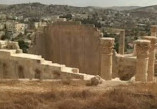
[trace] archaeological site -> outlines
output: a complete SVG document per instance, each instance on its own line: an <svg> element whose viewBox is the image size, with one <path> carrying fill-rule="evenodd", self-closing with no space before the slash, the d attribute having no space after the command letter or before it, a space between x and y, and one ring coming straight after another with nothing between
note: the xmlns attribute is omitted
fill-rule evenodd
<svg viewBox="0 0 157 109"><path fill-rule="evenodd" d="M157 30L157 26L152 26L151 31L151 36L143 36L139 39L134 41L134 49L133 53L129 54L125 54L124 49L125 51L125 30L122 29L118 31L119 37L119 52L117 53L114 49L114 38L104 37L102 33L93 25L84 25L79 22L55 22L53 24L38 30L37 31L33 39L33 43L31 48L29 52L33 54L40 55L47 60L57 63L67 65L65 66L71 67L78 68L79 72L91 75L99 75L105 80L110 80L117 77L122 80L127 81L134 77L135 77L135 81L147 82L151 82L155 81L154 76L155 78L156 64L157 64L155 58L156 52L156 45L157 39L156 34Z"/></svg>
<svg viewBox="0 0 157 109"><path fill-rule="evenodd" d="M138 1L120 0L53 0L38 0L34 2L36 0L1 0L0 3L0 109L157 109L157 5L154 5L157 1L153 0L142 0Z"/></svg>
<svg viewBox="0 0 157 109"><path fill-rule="evenodd" d="M157 32L157 26L153 25L150 30L151 32L151 36L141 36L141 39L135 40L134 43L134 51L130 54L126 54L124 50L125 50L125 30L122 29L118 31L119 37L119 49L117 53L114 49L115 38L103 37L103 34L93 25L86 25L79 22L69 21L59 21L53 23L50 25L37 29L33 37L31 46L29 50L29 54L23 53L19 46L17 42L9 41L0 41L0 79L37 79L41 80L50 79L63 79L67 78L74 79L89 80L99 75L102 79L107 81L115 78L119 78L123 81L128 81L134 78L134 82L156 82L155 75L157 72L157 63L156 59L157 53L156 54Z"/></svg>

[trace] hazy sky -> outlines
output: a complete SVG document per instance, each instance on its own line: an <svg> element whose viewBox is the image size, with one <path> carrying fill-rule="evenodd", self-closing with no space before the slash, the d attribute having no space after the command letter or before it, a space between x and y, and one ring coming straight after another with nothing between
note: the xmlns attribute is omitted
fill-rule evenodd
<svg viewBox="0 0 157 109"><path fill-rule="evenodd" d="M102 7L115 6L142 6L155 5L157 4L157 0L0 0L0 4L6 4L21 3L36 2L40 2L46 4L64 4L68 5L81 6L98 6Z"/></svg>

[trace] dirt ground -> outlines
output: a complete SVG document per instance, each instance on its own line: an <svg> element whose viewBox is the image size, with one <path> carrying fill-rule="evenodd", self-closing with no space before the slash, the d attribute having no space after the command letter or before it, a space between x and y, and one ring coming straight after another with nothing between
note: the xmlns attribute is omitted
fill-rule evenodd
<svg viewBox="0 0 157 109"><path fill-rule="evenodd" d="M13 81L0 81L0 109L134 109L157 109L157 84L155 83L144 84L138 83L134 84L126 82L117 81L113 81L103 82L104 83L98 86L86 86L86 83L82 81L83 82L77 81L71 81L71 82L67 84L62 81L41 81L15 80Z"/></svg>

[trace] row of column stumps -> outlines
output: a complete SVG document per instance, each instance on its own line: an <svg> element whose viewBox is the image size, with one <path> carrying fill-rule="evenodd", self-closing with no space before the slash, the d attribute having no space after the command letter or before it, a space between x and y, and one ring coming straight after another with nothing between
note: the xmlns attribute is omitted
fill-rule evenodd
<svg viewBox="0 0 157 109"><path fill-rule="evenodd" d="M148 43L146 44L146 42L135 41L134 50L133 55L137 56L137 60L136 71L135 79L136 81L149 82L154 82L154 76L155 70L154 72L155 64L155 59L156 61L155 56L156 47L157 39L157 25L152 25L151 28L151 36L145 36L142 38L146 40L145 41L150 41L150 46ZM143 43L143 49L139 49L141 46L142 48L142 43ZM145 68L141 65L143 64L146 64L143 66L147 67ZM145 57L140 56L142 55L142 52L144 56L145 54ZM141 51L143 50L145 49L145 53ZM147 45L147 46L146 48L144 45ZM143 71L139 69L144 69ZM143 58L143 62L142 60L141 58ZM140 74L142 75L140 78ZM140 62L138 62L139 60ZM143 63L141 64L139 63Z"/></svg>
<svg viewBox="0 0 157 109"><path fill-rule="evenodd" d="M136 70L135 80L138 81L145 82L149 81L148 82L154 81L154 72L155 54L155 47L157 40L156 36L155 38L157 31L157 26L155 26L153 25L151 29L151 35L153 36L143 36L144 40L139 40L135 41L136 46L135 53L137 57ZM101 48L101 57L100 61L101 65L100 72L101 77L106 80L111 80L112 78L112 59L114 43L115 39L113 38L101 38L100 42ZM120 41L119 52L120 54L124 54L125 44L125 31L121 31L120 34Z"/></svg>
<svg viewBox="0 0 157 109"><path fill-rule="evenodd" d="M157 38L154 36L144 36L143 39L145 40L139 40L135 41L136 45L136 53L137 57L136 70L135 80L137 81L146 82L154 82L154 75L155 59L155 48L157 40Z"/></svg>
<svg viewBox="0 0 157 109"><path fill-rule="evenodd" d="M137 60L136 69L136 73L135 77L136 81L146 82L149 81L154 81L154 67L155 57L154 59L155 53L155 46L157 38L152 36L146 36L143 38L147 40L137 40L136 43ZM111 80L112 78L112 59L114 43L114 38L101 38L100 42L101 48L101 63L100 74L103 79L107 80ZM149 59L150 57L150 61Z"/></svg>

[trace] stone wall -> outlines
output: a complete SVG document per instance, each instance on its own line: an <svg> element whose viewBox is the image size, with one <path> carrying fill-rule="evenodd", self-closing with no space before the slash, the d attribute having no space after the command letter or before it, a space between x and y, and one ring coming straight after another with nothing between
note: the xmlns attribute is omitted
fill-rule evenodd
<svg viewBox="0 0 157 109"><path fill-rule="evenodd" d="M6 41L4 41L0 40L0 49L20 49L18 43L19 42Z"/></svg>
<svg viewBox="0 0 157 109"><path fill-rule="evenodd" d="M42 56L45 58L54 62L67 65L67 66L79 68L80 71L89 74L97 75L101 75L101 73L106 72L106 69L104 65L108 65L110 68L110 66L108 62L104 60L103 59L102 54L105 50L101 51L101 42L102 34L98 29L91 25L85 25L81 24L78 22L57 22L47 27L44 28L46 29L41 29L36 32L36 36L34 38L32 48L30 49L30 53L43 55ZM113 63L113 67L111 73L113 70L113 77L119 77L124 80L127 80L134 76L135 72L135 61L136 61L135 57L131 57L124 55L125 42L125 30L121 30L120 33L120 38L119 42L121 46L120 45L120 50L122 55L114 55L113 58L113 62L111 63L111 67ZM105 49L109 49L105 47L106 43L106 41L104 47ZM106 79L106 76L103 78ZM112 51L111 54L112 56Z"/></svg>
<svg viewBox="0 0 157 109"><path fill-rule="evenodd" d="M122 55L115 53L114 52L113 59L113 78L118 77L122 80L128 80L132 78L135 74L136 70L136 56L134 56L131 54L126 55Z"/></svg>
<svg viewBox="0 0 157 109"><path fill-rule="evenodd" d="M86 74L79 73L79 69L75 68L66 67L65 65L57 64L58 63L53 63L50 61L46 61L45 59L38 55L24 54L26 53L19 52L18 46L17 44L17 49L0 49L0 79L17 79L21 78L22 79L26 78L31 79L35 78L36 79L61 79L65 78L80 79L85 79ZM2 45L7 46L8 42L4 41L0 41L0 45ZM16 46L16 42L9 42L9 44L15 44Z"/></svg>
<svg viewBox="0 0 157 109"><path fill-rule="evenodd" d="M37 31L33 41L33 44L30 50L30 53L43 55L43 57L56 63L63 64L67 65L66 66L79 68L81 72L94 75L100 75L103 79L107 80L111 80L113 76L113 78L118 77L123 80L128 80L135 76L141 80L141 78L139 77L140 76L142 71L136 66L140 67L138 60L141 60L140 56L136 56L138 51L135 46L135 49L136 53L130 54L124 54L125 42L125 30L120 31L120 40L119 42L121 46L119 48L120 51L119 54L115 53L112 57L112 49L114 44L114 40L111 38L103 38L101 33L98 29L91 25L85 25L81 24L78 22L56 22L38 31ZM151 75L152 78L153 72L154 71L152 67L154 61L150 61L148 66L150 66L146 69L145 70L145 74ZM153 57L153 52L149 51L152 56L148 56L151 60L155 59L150 57ZM140 45L146 43L142 40L143 41L139 41ZM145 61L141 61L144 65L148 63L147 61L145 64ZM145 80L141 81L147 81L147 79L145 75ZM141 47L139 50L142 50L142 45ZM147 69L150 70L148 74ZM136 73L140 74L137 76Z"/></svg>
<svg viewBox="0 0 157 109"><path fill-rule="evenodd" d="M100 38L102 38L102 35L100 31L92 25L83 25L79 23L81 22L56 22L49 26L44 29L44 32L37 32L33 42L33 47L30 49L30 53L42 55L45 59L53 61L53 62L61 64L65 64L66 66L79 68L80 72L84 72L88 74L92 74L96 75L100 74Z"/></svg>

